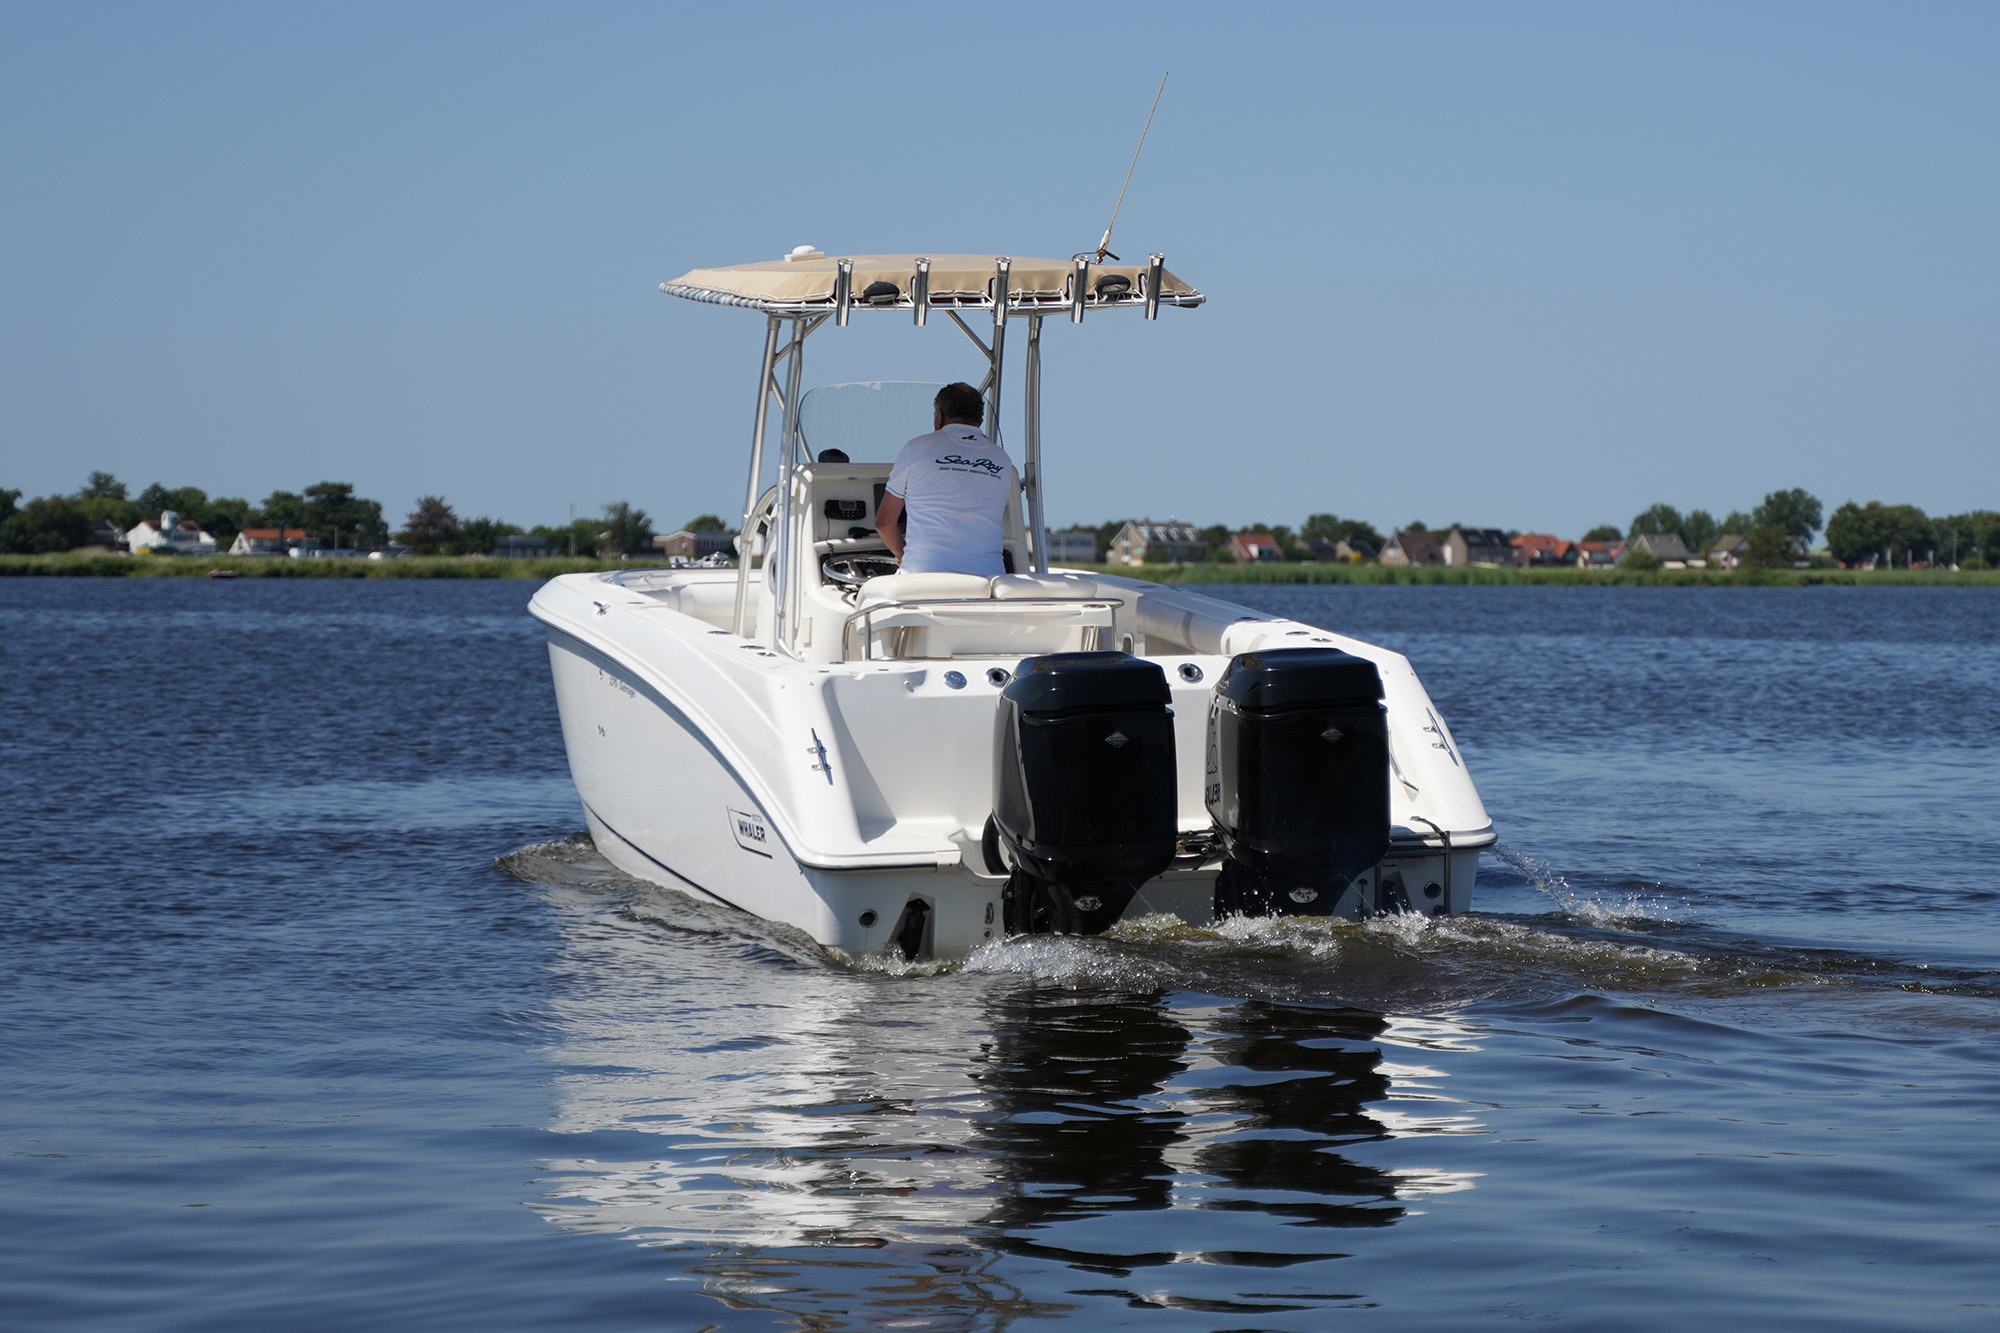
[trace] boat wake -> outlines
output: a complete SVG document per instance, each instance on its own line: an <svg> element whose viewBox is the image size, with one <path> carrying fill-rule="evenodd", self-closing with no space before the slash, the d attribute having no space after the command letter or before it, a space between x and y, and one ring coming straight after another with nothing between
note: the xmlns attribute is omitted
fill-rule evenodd
<svg viewBox="0 0 2000 1333"><path fill-rule="evenodd" d="M1496 849L1504 872L1545 897L1554 909L1543 913L1399 914L1357 922L1321 917L1231 918L1211 927L1194 927L1167 913L1127 919L1100 936L1022 935L984 944L958 963L910 962L896 956L840 960L795 929L629 878L598 854L587 833L522 848L495 863L506 874L549 891L558 905L609 913L645 932L699 937L728 950L812 968L903 979L955 975L1016 980L1036 986L1192 991L1228 997L1364 1006L1386 1012L1440 1012L1485 1003L1539 1002L1579 994L1621 994L1647 1002L1725 1000L1799 988L1853 988L2000 999L2000 977L1987 971L1805 942L1760 939L1702 923L1690 901L1666 888L1582 889L1542 859L1511 849Z"/></svg>

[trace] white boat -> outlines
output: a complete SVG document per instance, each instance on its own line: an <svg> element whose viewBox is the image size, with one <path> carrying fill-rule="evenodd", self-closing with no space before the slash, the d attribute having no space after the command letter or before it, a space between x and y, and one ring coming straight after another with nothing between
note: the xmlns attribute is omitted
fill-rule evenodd
<svg viewBox="0 0 2000 1333"><path fill-rule="evenodd" d="M950 961L1008 933L1102 931L1124 917L1166 912L1200 926L1226 915L1469 911L1479 854L1496 836L1453 737L1406 658L1368 643L1180 588L1117 575L1049 568L1042 496L1040 372L1042 321L1197 307L1205 298L1151 255L1148 263L908 255L825 257L804 247L781 260L694 271L661 287L670 296L763 312L764 336L739 566L566 575L538 590L531 611L545 625L568 758L597 847L624 872L795 927L841 957ZM803 347L817 330L900 313L918 325L949 320L984 360L988 429L998 434L1009 328L1024 326L1019 491L1008 504L1005 575L899 574L871 524L896 452L930 427L930 386L886 382L803 390ZM815 461L834 446L864 461Z"/></svg>

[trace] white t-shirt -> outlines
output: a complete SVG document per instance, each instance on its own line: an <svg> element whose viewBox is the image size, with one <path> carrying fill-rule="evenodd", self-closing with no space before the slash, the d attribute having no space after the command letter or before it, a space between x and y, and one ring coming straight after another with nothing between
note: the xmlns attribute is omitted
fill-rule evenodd
<svg viewBox="0 0 2000 1333"><path fill-rule="evenodd" d="M992 576L1004 572L1002 553L1006 508L1016 483L1016 469L1007 455L975 426L949 423L940 430L914 438L900 452L887 483L887 490L903 499L908 512L907 543L900 567L903 572L950 572Z"/></svg>

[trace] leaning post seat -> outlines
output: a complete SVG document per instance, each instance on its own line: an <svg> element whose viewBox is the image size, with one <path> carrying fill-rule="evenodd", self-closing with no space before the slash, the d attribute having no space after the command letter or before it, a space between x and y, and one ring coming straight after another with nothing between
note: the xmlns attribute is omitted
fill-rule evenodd
<svg viewBox="0 0 2000 1333"><path fill-rule="evenodd" d="M847 654L903 658L1006 657L1091 649L1112 623L1119 599L1100 596L1094 580L1050 575L1001 574L992 577L946 573L913 573L879 576L862 584L855 598L856 616L850 619Z"/></svg>

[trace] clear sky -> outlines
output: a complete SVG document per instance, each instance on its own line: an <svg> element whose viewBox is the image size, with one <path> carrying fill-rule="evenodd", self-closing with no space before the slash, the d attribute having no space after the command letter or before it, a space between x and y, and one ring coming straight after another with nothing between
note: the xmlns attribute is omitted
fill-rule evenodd
<svg viewBox="0 0 2000 1333"><path fill-rule="evenodd" d="M1388 526L1418 519L1577 533L1660 501L1722 513L1781 487L1951 511L2000 503L2000 6L1988 3L1089 5L26 4L0 10L0 486L72 491L91 469L245 497L344 479L400 517L420 493L441 493L461 511L535 524L628 498L664 524L740 506L761 319L662 297L656 284L695 266L772 258L802 242L834 252L960 251L1065 256L1097 241L1162 69L1173 73L1113 242L1128 259L1156 249L1212 299L1203 310L1047 326L1045 436L1053 523L1136 515L1240 523L1331 511ZM978 378L955 330L861 318L810 343L807 380Z"/></svg>

